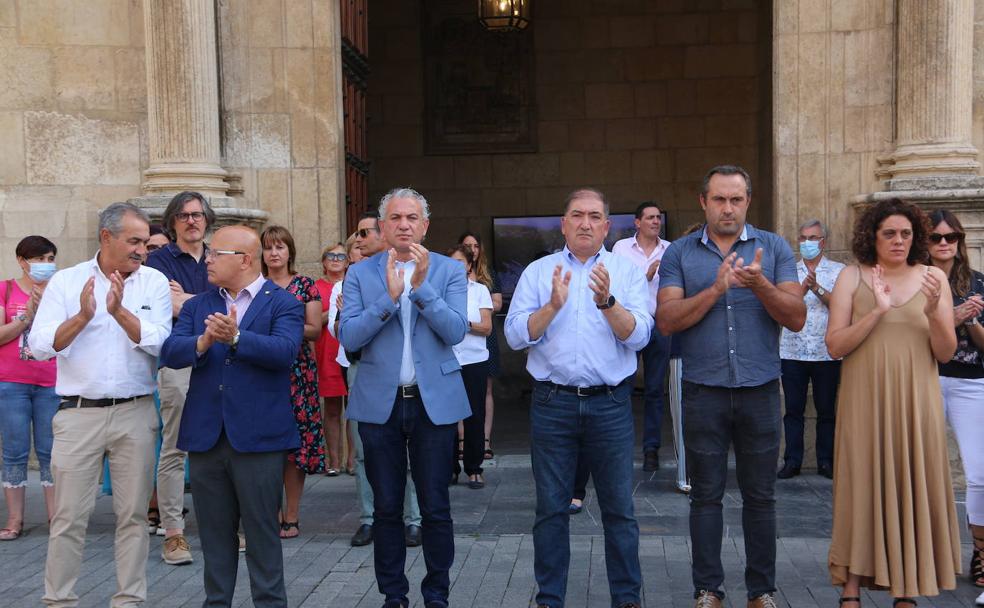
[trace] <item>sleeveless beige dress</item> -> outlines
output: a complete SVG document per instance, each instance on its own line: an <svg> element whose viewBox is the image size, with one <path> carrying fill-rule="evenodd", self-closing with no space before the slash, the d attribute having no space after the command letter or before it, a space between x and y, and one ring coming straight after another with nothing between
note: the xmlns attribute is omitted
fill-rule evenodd
<svg viewBox="0 0 984 608"><path fill-rule="evenodd" d="M888 311L858 348L843 359L836 418L833 499L833 531L828 560L832 583L843 586L849 573L862 576L862 586L887 590L895 597L935 596L942 589L954 589L960 568L960 546L948 458L944 414L939 378L929 339L929 323L923 311L925 296L919 291L909 301ZM872 289L861 280L853 296L853 323L876 307Z"/></svg>

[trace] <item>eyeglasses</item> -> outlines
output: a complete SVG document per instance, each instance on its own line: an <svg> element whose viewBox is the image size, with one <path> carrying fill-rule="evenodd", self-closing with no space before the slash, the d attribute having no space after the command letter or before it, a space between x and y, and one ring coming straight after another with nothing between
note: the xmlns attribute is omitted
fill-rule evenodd
<svg viewBox="0 0 984 608"><path fill-rule="evenodd" d="M964 238L964 234L959 232L953 232L945 234L937 233L934 232L929 235L929 240L934 244L939 244L945 240L949 244L953 244L959 242Z"/></svg>
<svg viewBox="0 0 984 608"><path fill-rule="evenodd" d="M215 258L224 255L245 255L247 252L232 250L208 249L205 254L206 258L210 257Z"/></svg>
<svg viewBox="0 0 984 608"><path fill-rule="evenodd" d="M205 213L201 212L180 212L174 215L179 221L186 222L190 219L191 220L197 223L198 222L205 218Z"/></svg>
<svg viewBox="0 0 984 608"><path fill-rule="evenodd" d="M816 242L823 240L824 237L820 236L812 235L808 237L801 235L797 238L799 242L803 242L807 241Z"/></svg>
<svg viewBox="0 0 984 608"><path fill-rule="evenodd" d="M344 253L330 253L325 253L322 259L327 261L331 261L340 262L347 260L347 255Z"/></svg>
<svg viewBox="0 0 984 608"><path fill-rule="evenodd" d="M367 238L367 237L370 233L370 231L375 231L379 232L377 228L365 228L357 230L357 234L358 234L360 238Z"/></svg>

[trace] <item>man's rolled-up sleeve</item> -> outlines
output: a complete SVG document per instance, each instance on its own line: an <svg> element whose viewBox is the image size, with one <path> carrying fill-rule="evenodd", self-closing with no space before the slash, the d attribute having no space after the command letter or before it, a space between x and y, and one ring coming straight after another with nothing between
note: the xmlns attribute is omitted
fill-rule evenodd
<svg viewBox="0 0 984 608"><path fill-rule="evenodd" d="M132 348L137 348L153 356L158 356L165 341L171 333L172 325L172 313L170 289L166 276L156 271L148 283L148 299L150 310L146 315L137 315L140 322L140 343L130 342Z"/></svg>
<svg viewBox="0 0 984 608"><path fill-rule="evenodd" d="M523 272L513 294L504 326L504 332L509 346L514 350L520 350L534 345L540 342L543 336L535 340L531 339L528 326L529 317L541 307L536 283L538 275L536 266L531 264Z"/></svg>
<svg viewBox="0 0 984 608"><path fill-rule="evenodd" d="M635 327L628 337L620 342L632 350L639 351L647 345L650 339L654 323L654 319L649 310L649 299L648 284L640 268L627 263L627 270L624 274L626 283L622 305L635 319Z"/></svg>
<svg viewBox="0 0 984 608"><path fill-rule="evenodd" d="M65 302L65 288L64 277L63 273L57 273L52 278L46 288L39 304L28 338L28 344L34 357L39 360L47 360L59 354L67 356L71 348L71 344L59 353L54 350L54 341L57 330L68 317Z"/></svg>

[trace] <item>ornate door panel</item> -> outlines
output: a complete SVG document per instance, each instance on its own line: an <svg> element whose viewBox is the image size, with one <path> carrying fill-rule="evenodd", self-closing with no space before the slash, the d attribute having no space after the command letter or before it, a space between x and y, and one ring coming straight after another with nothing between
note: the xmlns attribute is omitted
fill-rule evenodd
<svg viewBox="0 0 984 608"><path fill-rule="evenodd" d="M368 180L369 164L367 152L366 111L366 89L369 72L368 49L367 0L341 0L344 130L345 160L345 179L347 234L355 230L360 217L368 208Z"/></svg>

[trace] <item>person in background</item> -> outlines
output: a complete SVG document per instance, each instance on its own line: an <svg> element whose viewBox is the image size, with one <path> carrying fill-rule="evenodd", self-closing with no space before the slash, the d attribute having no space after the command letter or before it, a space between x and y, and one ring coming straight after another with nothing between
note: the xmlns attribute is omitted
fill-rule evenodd
<svg viewBox="0 0 984 608"><path fill-rule="evenodd" d="M831 358L824 344L831 293L836 280L844 265L829 259L823 255L826 244L826 228L820 220L813 219L801 224L798 237L801 260L796 266L807 313L805 326L798 333L783 328L780 342L781 380L785 401L784 427L785 431L784 467L776 474L779 479L787 479L800 474L804 449L804 416L809 386L812 382L814 403L817 412L816 429L816 454L818 474L829 479L833 476L833 451L836 397L841 363Z"/></svg>
<svg viewBox="0 0 984 608"><path fill-rule="evenodd" d="M868 205L856 220L851 248L858 263L842 270L831 298L826 344L832 358L843 358L835 434L832 536L827 560L833 585L842 585L841 608L860 608L860 586L887 589L899 607L914 608L916 595L932 596L956 586L955 574L960 570L960 544L950 472L941 389L937 364L951 361L957 346L949 281L942 269L922 264L927 256L929 221L916 205L894 198Z"/></svg>
<svg viewBox="0 0 984 608"><path fill-rule="evenodd" d="M281 516L281 538L296 538L299 534L299 507L306 475L324 473L327 459L318 390L318 370L310 343L318 339L322 330L322 310L321 297L312 279L295 271L296 249L292 236L286 228L279 226L269 226L260 235L262 246L262 270L265 277L297 298L305 307L304 338L291 371L291 399L302 447L289 453L284 469L285 506Z"/></svg>
<svg viewBox="0 0 984 608"><path fill-rule="evenodd" d="M31 327L48 282L56 270L57 246L45 237L33 235L20 240L15 249L16 260L23 273L20 277L4 281L0 288L3 299L0 305L3 315L0 325L0 437L3 447L3 465L2 482L8 517L0 533L0 542L18 539L23 531L27 478L27 467L32 438L40 469L40 478L49 521L54 515L54 483L50 465L53 440L52 420L58 409L59 399L55 391L56 365L55 360L41 361L35 359L28 344Z"/></svg>
<svg viewBox="0 0 984 608"><path fill-rule="evenodd" d="M324 423L328 453L328 464L325 472L326 476L337 476L341 466L341 435L343 399L347 394L347 390L340 365L337 361L339 345L332 332L322 331L314 346L318 369L318 392L323 401ZM321 259L324 276L316 281L315 285L320 295L322 328L328 323L328 315L332 298L341 293L341 283L348 265L348 256L342 243L337 243L324 248ZM350 463L348 468L354 475L354 464Z"/></svg>
<svg viewBox="0 0 984 608"><path fill-rule="evenodd" d="M664 392L670 353L670 337L662 335L654 326L649 342L640 352L644 375L644 396L643 471L653 472L659 469L659 449L661 445L662 417L664 406ZM649 292L650 312L655 317L658 302L659 280L658 269L662 258L671 242L660 238L662 213L658 205L651 201L640 204L635 211L636 235L617 241L612 248L612 253L625 257L642 270L646 277Z"/></svg>
<svg viewBox="0 0 984 608"><path fill-rule="evenodd" d="M148 255L154 251L168 245L171 242L160 223L154 223L150 225L150 238L147 244Z"/></svg>
<svg viewBox="0 0 984 608"><path fill-rule="evenodd" d="M484 459L488 460L494 458L494 452L491 443L494 413L493 379L499 377L501 370L501 363L497 335L494 324L495 315L501 311L503 304L501 284L497 274L492 268L487 256L480 236L476 233L468 231L459 236L458 243L470 248L476 260L475 269L476 282L484 284L491 294L493 306L492 312L493 326L486 339L489 353L489 366L485 402L484 441Z"/></svg>
<svg viewBox="0 0 984 608"><path fill-rule="evenodd" d="M930 215L929 252L931 264L941 269L948 278L952 293L954 322L956 326L957 348L952 360L938 365L945 412L958 443L966 479L966 512L974 545L970 562L970 578L975 586L984 588L984 443L980 436L984 422L984 320L984 274L969 268L966 234L960 220L948 210L937 210Z"/></svg>
<svg viewBox="0 0 984 608"><path fill-rule="evenodd" d="M482 464L484 457L485 401L487 382L489 378L489 353L486 340L492 330L492 317L493 303L488 288L476 280L476 260L472 249L464 245L458 245L448 250L447 255L463 264L468 278L467 309L468 330L463 340L452 347L461 369L462 377L472 414L462 422L464 430L463 463L469 489L482 489L485 485ZM459 470L456 450L453 456L453 481L457 481Z"/></svg>

